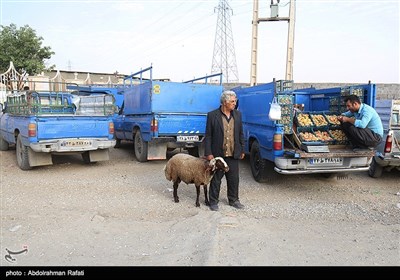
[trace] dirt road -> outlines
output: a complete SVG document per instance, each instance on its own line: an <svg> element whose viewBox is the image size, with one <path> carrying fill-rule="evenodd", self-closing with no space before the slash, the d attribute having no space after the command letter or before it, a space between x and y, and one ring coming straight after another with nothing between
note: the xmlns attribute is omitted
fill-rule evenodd
<svg viewBox="0 0 400 280"><path fill-rule="evenodd" d="M84 164L80 156L74 155L54 158L54 165L23 172L17 167L14 150L1 152L1 266L226 266L396 266L400 266L400 172L385 173L381 179L372 179L365 173L350 174L346 179L326 179L319 175L299 176L287 176L277 184L259 184L252 178L248 160L241 161L240 180L240 195L242 203L246 205L245 210L237 210L227 205L226 184L222 184L220 212L212 212L204 204L204 198L202 194L200 208L195 207L195 187L182 184L179 189L180 203L173 203L171 182L166 181L163 172L165 161L138 163L133 156L131 146L125 142L121 149L113 149L110 161L89 165ZM29 249L23 253L14 256L14 262L7 258L7 249L14 252Z"/></svg>

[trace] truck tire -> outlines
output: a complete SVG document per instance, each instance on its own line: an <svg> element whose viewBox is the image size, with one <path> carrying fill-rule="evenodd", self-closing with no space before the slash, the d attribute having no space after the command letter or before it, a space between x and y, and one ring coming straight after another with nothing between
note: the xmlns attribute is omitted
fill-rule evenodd
<svg viewBox="0 0 400 280"><path fill-rule="evenodd" d="M260 152L259 144L256 140L252 145L251 147L250 154L250 163L252 174L255 180L260 183L265 182L272 182L276 179L279 174L277 173L273 170L274 165L275 164L267 160L263 159L262 158Z"/></svg>
<svg viewBox="0 0 400 280"><path fill-rule="evenodd" d="M113 147L116 148L120 148L121 146L121 139L115 138L116 142L115 146Z"/></svg>
<svg viewBox="0 0 400 280"><path fill-rule="evenodd" d="M199 147L194 147L190 148L187 148L188 154L195 157L199 157Z"/></svg>
<svg viewBox="0 0 400 280"><path fill-rule="evenodd" d="M7 151L9 148L9 143L3 139L2 135L1 134L0 132L0 151Z"/></svg>
<svg viewBox="0 0 400 280"><path fill-rule="evenodd" d="M370 177L377 178L381 177L383 171L383 167L378 164L374 157L373 158L369 168L368 173Z"/></svg>
<svg viewBox="0 0 400 280"><path fill-rule="evenodd" d="M134 150L136 159L140 162L145 162L147 161L148 151L148 143L143 140L140 130L135 133L134 142Z"/></svg>
<svg viewBox="0 0 400 280"><path fill-rule="evenodd" d="M23 145L21 137L20 133L17 137L16 150L17 163L21 170L28 170L32 169L32 168L29 163L29 156L28 151L29 147Z"/></svg>
<svg viewBox="0 0 400 280"><path fill-rule="evenodd" d="M84 152L80 155L82 155L82 158L85 164L94 164L97 162L95 161L91 161L90 158L90 152L86 151L88 152Z"/></svg>

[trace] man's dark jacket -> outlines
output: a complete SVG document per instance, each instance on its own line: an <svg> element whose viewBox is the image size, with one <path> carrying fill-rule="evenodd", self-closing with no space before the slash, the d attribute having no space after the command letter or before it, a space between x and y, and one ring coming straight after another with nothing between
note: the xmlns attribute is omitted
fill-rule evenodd
<svg viewBox="0 0 400 280"><path fill-rule="evenodd" d="M205 140L205 155L207 156L212 154L215 157L224 157L224 153L223 144L224 138L223 123L222 119L223 115L221 108L219 108L213 111L212 111L207 114L207 120ZM231 113L231 117L233 117L235 122L234 125L234 148L233 157L236 159L240 159L241 153L244 153L244 138L241 112L237 110L233 110Z"/></svg>

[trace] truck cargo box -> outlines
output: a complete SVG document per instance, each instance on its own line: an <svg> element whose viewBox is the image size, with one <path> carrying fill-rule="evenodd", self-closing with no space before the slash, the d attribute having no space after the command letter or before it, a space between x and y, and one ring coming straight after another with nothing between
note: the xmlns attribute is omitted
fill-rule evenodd
<svg viewBox="0 0 400 280"><path fill-rule="evenodd" d="M322 89L310 88L293 90L282 85L290 81L280 81L249 87L240 87L232 89L238 94L238 109L242 112L243 120L243 127L245 138L245 150L250 156L251 169L254 177L259 182L273 179L280 174L306 174L317 173L328 174L344 172L367 171L375 151L354 151L349 143L340 133L340 126L335 121L334 117L346 111L344 100L346 96L354 94L359 96L362 102L374 107L375 103L376 85L368 84ZM274 99L278 101L281 108L281 120L269 120L269 112Z"/></svg>
<svg viewBox="0 0 400 280"><path fill-rule="evenodd" d="M154 81L149 81L142 84L129 88L124 91L124 114L127 115L141 114L160 113L186 113L195 114L208 112L216 108L215 106L219 104L219 100L222 90L222 86L203 84L185 83Z"/></svg>
<svg viewBox="0 0 400 280"><path fill-rule="evenodd" d="M144 81L140 77L140 83L124 86L124 103L118 115L114 120L115 128L115 136L118 147L122 139L133 141L136 159L141 162L149 160L166 159L167 150L178 148L187 149L190 154L197 156L204 154L203 138L204 140L207 113L220 107L220 97L223 90L222 83L217 84L193 83L194 80L182 83L149 79ZM144 71L150 70L150 78L152 67L134 73L125 79L129 79L138 74L142 75ZM196 79L206 79L217 74Z"/></svg>

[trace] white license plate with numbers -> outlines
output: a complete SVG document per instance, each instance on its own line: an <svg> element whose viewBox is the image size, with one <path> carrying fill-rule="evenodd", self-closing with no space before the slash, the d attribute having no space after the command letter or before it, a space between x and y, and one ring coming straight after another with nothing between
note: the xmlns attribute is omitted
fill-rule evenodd
<svg viewBox="0 0 400 280"><path fill-rule="evenodd" d="M198 135L194 135L188 136L181 135L177 136L177 141L180 142L184 142L199 141L199 137Z"/></svg>
<svg viewBox="0 0 400 280"><path fill-rule="evenodd" d="M309 163L313 165L341 165L343 162L343 158L311 158L310 160L309 158Z"/></svg>
<svg viewBox="0 0 400 280"><path fill-rule="evenodd" d="M62 141L61 144L62 147L85 147L90 146L92 145L92 141L88 140L64 140L66 141Z"/></svg>

